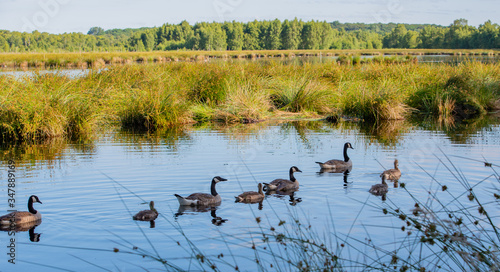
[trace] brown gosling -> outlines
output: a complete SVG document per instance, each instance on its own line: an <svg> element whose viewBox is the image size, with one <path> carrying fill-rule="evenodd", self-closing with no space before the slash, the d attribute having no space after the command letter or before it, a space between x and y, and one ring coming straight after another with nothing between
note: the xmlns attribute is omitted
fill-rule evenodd
<svg viewBox="0 0 500 272"><path fill-rule="evenodd" d="M43 204L36 195L31 195L28 200L28 212L24 211L20 211L12 212L6 215L0 216L0 225L4 226L9 225L14 226L19 224L23 224L35 222L42 219L41 213L33 208L33 203L38 203Z"/></svg>
<svg viewBox="0 0 500 272"><path fill-rule="evenodd" d="M401 175L401 172L399 168L398 169L399 163L397 159L395 159L394 164L394 169L390 169L383 172L380 176L381 177L383 176L381 175L386 175L388 180L396 181L400 179Z"/></svg>
<svg viewBox="0 0 500 272"><path fill-rule="evenodd" d="M154 207L154 201L150 201L149 206L150 206L150 210L143 210L134 215L133 218L134 220L145 221L151 221L155 220L158 216L158 212L157 211Z"/></svg>
<svg viewBox="0 0 500 272"><path fill-rule="evenodd" d="M235 197L236 198L236 202L249 203L258 203L262 201L265 197L265 195L263 191L263 188L262 183L259 183L258 186L258 192L251 191L245 192Z"/></svg>
<svg viewBox="0 0 500 272"><path fill-rule="evenodd" d="M383 176L382 174L382 183L373 185L369 191L371 193L374 195L381 196L385 195L388 191L388 186L386 182L387 175L386 177L385 173Z"/></svg>

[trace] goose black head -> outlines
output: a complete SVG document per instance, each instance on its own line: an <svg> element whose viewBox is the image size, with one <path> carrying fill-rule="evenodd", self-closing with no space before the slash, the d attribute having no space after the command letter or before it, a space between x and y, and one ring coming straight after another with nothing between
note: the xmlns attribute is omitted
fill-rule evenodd
<svg viewBox="0 0 500 272"><path fill-rule="evenodd" d="M303 172L295 166L292 166L290 170L292 171L290 172Z"/></svg>
<svg viewBox="0 0 500 272"><path fill-rule="evenodd" d="M30 198L31 202L35 203L39 203L42 204L42 203L36 195L31 195Z"/></svg>
<svg viewBox="0 0 500 272"><path fill-rule="evenodd" d="M228 180L219 176L215 176L212 181L216 183L223 181L227 181Z"/></svg>
<svg viewBox="0 0 500 272"><path fill-rule="evenodd" d="M344 146L345 149L349 148L354 149L351 144L352 143L346 142Z"/></svg>

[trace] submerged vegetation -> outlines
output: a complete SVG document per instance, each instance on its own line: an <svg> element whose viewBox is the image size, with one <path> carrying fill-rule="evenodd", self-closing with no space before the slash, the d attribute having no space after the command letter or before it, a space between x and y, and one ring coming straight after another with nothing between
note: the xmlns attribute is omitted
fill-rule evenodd
<svg viewBox="0 0 500 272"><path fill-rule="evenodd" d="M428 65L416 64L412 58L376 58L363 60L361 65L339 61L317 64L289 65L279 61L253 62L178 62L154 64L114 66L101 70L92 70L84 77L70 78L61 73L51 74L38 72L20 79L4 75L0 77L0 130L2 140L24 140L87 134L111 122L119 122L123 128L152 130L171 127L179 124L215 120L231 123L236 122L253 122L281 116L300 116L317 117L346 115L370 121L403 119L411 115L423 115L441 118L449 123L472 119L498 107L500 96L500 65L471 62L458 65Z"/></svg>

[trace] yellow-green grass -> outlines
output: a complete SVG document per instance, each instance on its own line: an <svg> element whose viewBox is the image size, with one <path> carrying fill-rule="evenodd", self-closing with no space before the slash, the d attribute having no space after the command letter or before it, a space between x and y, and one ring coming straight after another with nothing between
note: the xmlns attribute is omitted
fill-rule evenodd
<svg viewBox="0 0 500 272"><path fill-rule="evenodd" d="M357 50L256 50L252 51L248 50L244 51L162 51L140 52L93 52L71 53L0 53L0 67L13 69L16 68L76 68L99 67L111 64L121 64L153 62L160 63L174 61L203 61L215 58L221 59L238 58L248 59L255 58L289 58L305 56L340 56L344 55L355 56L368 55L372 56L399 55L403 56L410 55L479 55L500 56L500 50L496 49L387 49L359 49ZM354 61L359 60L355 58Z"/></svg>
<svg viewBox="0 0 500 272"><path fill-rule="evenodd" d="M111 122L119 123L123 128L155 130L197 121L250 122L286 116L312 116L347 115L361 118L367 121L374 121L405 118L412 114L422 113L449 120L450 118L471 119L495 108L500 97L500 64L488 64L473 62L456 65L441 64L437 65L419 64L411 62L372 62L359 65L342 65L336 62L314 64L288 65L278 61L263 62L173 62L169 63L113 66L101 71L95 70L82 78L69 78L60 74L38 74L20 79L9 76L0 76L0 131L2 140L32 139L89 134Z"/></svg>

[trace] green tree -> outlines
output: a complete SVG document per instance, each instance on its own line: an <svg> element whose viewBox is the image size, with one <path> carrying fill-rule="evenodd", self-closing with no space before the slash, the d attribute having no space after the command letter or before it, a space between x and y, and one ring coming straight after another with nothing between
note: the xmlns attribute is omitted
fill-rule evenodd
<svg viewBox="0 0 500 272"><path fill-rule="evenodd" d="M499 48L499 45L497 44L498 38L500 34L500 29L498 25L493 23L489 20L483 24L479 26L478 30L474 36L473 43L475 48L485 48L489 49L494 48Z"/></svg>
<svg viewBox="0 0 500 272"><path fill-rule="evenodd" d="M421 48L426 48L430 49L435 48L442 48L443 44L445 31L441 28L440 28L433 26L426 26L425 28L420 31L418 36L419 46Z"/></svg>
<svg viewBox="0 0 500 272"><path fill-rule="evenodd" d="M448 30L445 34L443 46L447 48L462 49L466 49L471 48L471 38L476 30L473 26L468 26L468 21L464 19L456 19L453 23L448 29Z"/></svg>
<svg viewBox="0 0 500 272"><path fill-rule="evenodd" d="M231 50L242 50L244 41L244 36L243 25L244 24L233 21L232 23L226 22L224 24L224 29L226 33L227 37L227 41L228 49Z"/></svg>
<svg viewBox="0 0 500 272"><path fill-rule="evenodd" d="M301 35L303 24L303 23L300 19L300 21L296 18L292 21L285 20L282 25L281 38L281 49L287 49L289 50L298 49L301 41Z"/></svg>
<svg viewBox="0 0 500 272"><path fill-rule="evenodd" d="M398 24L393 30L393 31L385 36L384 35L383 42L383 46L386 48L405 48L407 44L407 38L408 40L407 32L408 32L406 28L403 24Z"/></svg>
<svg viewBox="0 0 500 272"><path fill-rule="evenodd" d="M280 49L281 41L280 37L281 35L282 26L281 25L281 21L277 19L276 19L271 22L270 23L266 31L265 44L266 49L271 50L276 50Z"/></svg>
<svg viewBox="0 0 500 272"><path fill-rule="evenodd" d="M92 29L91 27L87 33L87 35L103 35L105 32L103 28L99 27L92 27Z"/></svg>
<svg viewBox="0 0 500 272"><path fill-rule="evenodd" d="M313 21L305 22L302 32L301 36L302 40L301 47L303 49L319 49L321 45L321 29L319 24Z"/></svg>
<svg viewBox="0 0 500 272"><path fill-rule="evenodd" d="M4 52L8 52L9 50L9 45L7 41L4 37L0 36L0 51Z"/></svg>
<svg viewBox="0 0 500 272"><path fill-rule="evenodd" d="M255 21L247 23L244 27L244 40L243 49L248 50L258 50L261 48L259 42L260 31L259 22L255 20Z"/></svg>
<svg viewBox="0 0 500 272"><path fill-rule="evenodd" d="M320 35L320 44L319 48L322 49L330 49L331 45L332 45L334 36L334 32L330 25L326 22L321 22L319 27Z"/></svg>
<svg viewBox="0 0 500 272"><path fill-rule="evenodd" d="M141 40L144 46L145 51L152 51L155 46L155 37L153 32L148 30L148 31L143 32L141 35Z"/></svg>

